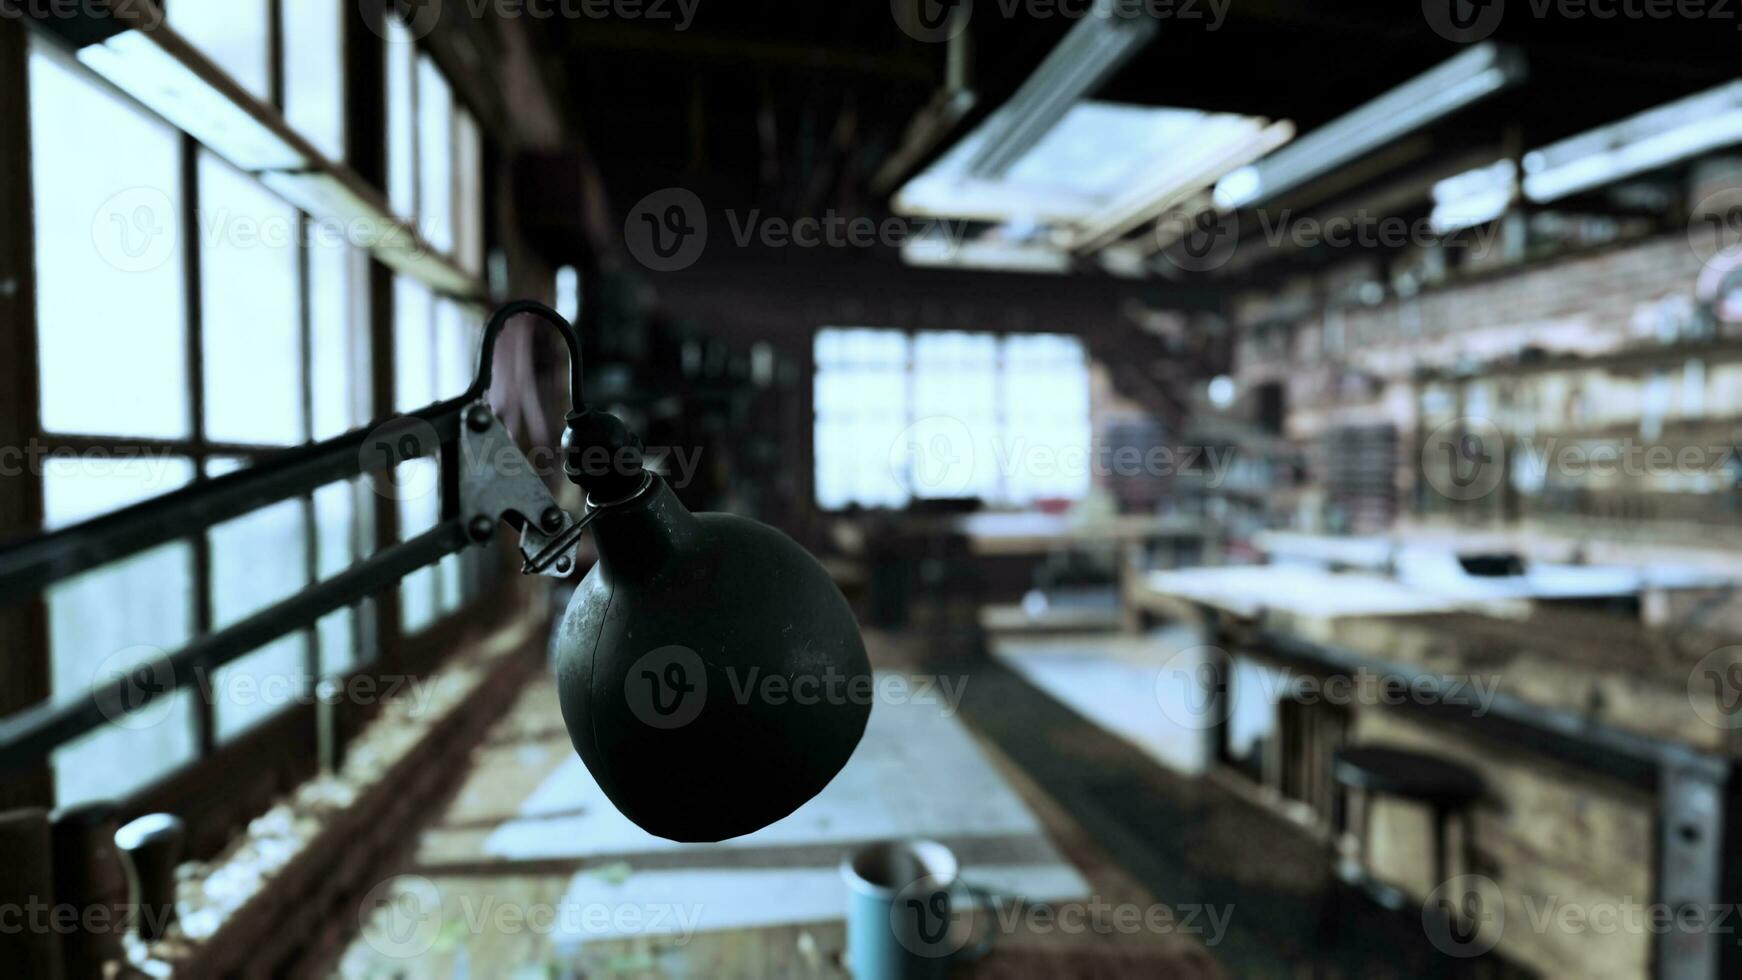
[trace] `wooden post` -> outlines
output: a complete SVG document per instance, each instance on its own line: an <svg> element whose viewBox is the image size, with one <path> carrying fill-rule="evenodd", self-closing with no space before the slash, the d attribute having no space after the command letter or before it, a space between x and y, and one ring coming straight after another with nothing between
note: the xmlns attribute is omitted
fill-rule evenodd
<svg viewBox="0 0 1742 980"><path fill-rule="evenodd" d="M105 975L105 965L124 958L120 925L126 921L127 879L115 841L119 811L114 803L96 802L69 807L54 813L52 829L52 851L55 905L72 909L77 921L65 930L59 927L64 974L70 980L101 980Z"/></svg>
<svg viewBox="0 0 1742 980"><path fill-rule="evenodd" d="M31 808L0 813L0 866L5 884L0 890L0 942L0 960L13 975L53 980L63 977L59 938L49 927L49 911L55 903L50 826L47 809ZM18 921L10 921L16 913Z"/></svg>

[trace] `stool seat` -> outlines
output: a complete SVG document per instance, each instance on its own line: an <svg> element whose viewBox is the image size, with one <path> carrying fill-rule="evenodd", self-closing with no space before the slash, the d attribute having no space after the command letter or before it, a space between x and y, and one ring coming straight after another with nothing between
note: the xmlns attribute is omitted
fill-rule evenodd
<svg viewBox="0 0 1742 980"><path fill-rule="evenodd" d="M1333 777L1341 785L1367 793L1386 795L1420 802L1443 808L1456 808L1473 803L1483 795L1485 788L1481 778L1468 768L1440 757L1399 749L1371 746L1340 749L1334 756Z"/></svg>

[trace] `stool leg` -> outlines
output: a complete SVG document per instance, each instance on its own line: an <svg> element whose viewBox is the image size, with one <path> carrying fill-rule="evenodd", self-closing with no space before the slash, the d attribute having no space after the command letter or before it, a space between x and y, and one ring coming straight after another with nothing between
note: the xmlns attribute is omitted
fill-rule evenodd
<svg viewBox="0 0 1742 980"><path fill-rule="evenodd" d="M1361 872L1365 876L1370 865L1369 857L1372 815L1372 794L1363 789L1360 794L1358 845L1357 855Z"/></svg>
<svg viewBox="0 0 1742 980"><path fill-rule="evenodd" d="M1429 887L1434 889L1448 880L1449 850L1449 812L1444 806L1436 806L1433 811L1434 829L1434 878Z"/></svg>

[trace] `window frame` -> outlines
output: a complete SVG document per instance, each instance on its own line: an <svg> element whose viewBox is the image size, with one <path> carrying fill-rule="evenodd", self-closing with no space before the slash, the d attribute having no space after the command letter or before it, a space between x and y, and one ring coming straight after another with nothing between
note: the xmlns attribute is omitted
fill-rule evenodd
<svg viewBox="0 0 1742 980"><path fill-rule="evenodd" d="M207 464L215 457L239 457L251 465L285 446L210 440L206 435L204 356L205 320L201 290L199 161L206 148L175 125L180 155L186 376L183 380L190 418L187 436L170 439L43 431L38 370L29 73L34 48L41 44L94 84L155 119L163 118L68 54L64 47L18 18L0 18L0 83L0 117L22 134L0 149L0 211L17 216L0 231L0 309L21 326L0 342L7 356L0 379L0 445L173 454L191 461L195 481L207 480ZM331 713L298 702L280 708L234 739L218 743L210 678L201 675L193 686L195 758L119 800L125 813L167 808L194 819L194 853L213 851L233 828L314 769L317 741L339 748L380 706L346 703ZM415 636L399 630L397 587L353 608L354 666L340 678L427 672L457 645L456 639L505 620L512 604L485 601L506 581L501 565L474 548L463 561L466 596ZM348 255L346 298L349 376L345 387L358 427L393 413L392 296L382 287L394 273L360 247ZM367 122L383 113L382 76L384 39L362 26L366 13L352 4L340 4L344 144L356 177L383 193L385 133ZM18 642L0 662L0 718L71 691L53 691L46 594L0 609L0 622ZM305 442L315 426L309 238L305 233L297 247L297 342L301 348L299 428ZM353 483L352 562L398 539L393 503L363 479ZM0 506L0 538L35 534L43 528L43 479L34 467L6 477L7 491ZM190 579L196 636L212 629L211 540L207 531L183 540L193 555ZM55 805L52 755L31 770L0 778L0 805ZM268 20L273 111L283 110L281 3L273 0ZM301 497L307 578L319 580L319 527L313 494ZM490 143L480 128L477 168L478 214L485 215ZM321 676L319 623L302 631L310 676ZM454 109L481 119L461 89L453 88ZM304 233L314 219L290 202ZM487 247L489 228L480 221L479 244ZM357 139L370 131L376 135L373 146Z"/></svg>

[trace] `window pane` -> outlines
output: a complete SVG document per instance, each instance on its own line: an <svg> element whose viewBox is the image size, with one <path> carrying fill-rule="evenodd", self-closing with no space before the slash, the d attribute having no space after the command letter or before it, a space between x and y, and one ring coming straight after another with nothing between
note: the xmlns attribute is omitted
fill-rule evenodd
<svg viewBox="0 0 1742 980"><path fill-rule="evenodd" d="M325 579L349 567L358 557L364 529L359 519L358 502L363 496L356 481L347 481L320 488L314 495L316 522L316 569L318 578ZM322 675L343 674L360 664L356 630L356 609L344 609L324 617L317 624Z"/></svg>
<svg viewBox="0 0 1742 980"><path fill-rule="evenodd" d="M180 226L183 202L179 168L179 139L173 130L90 81L83 71L33 47L30 70L42 425L51 432L184 438L189 432L185 338L184 278Z"/></svg>
<svg viewBox="0 0 1742 980"><path fill-rule="evenodd" d="M1010 336L1004 343L1004 371L1002 379L1003 445L1013 448L1006 474L1005 498L1009 503L1027 503L1041 498L1078 499L1088 492L1091 480L1092 427L1090 413L1088 364L1080 339L1061 335Z"/></svg>
<svg viewBox="0 0 1742 980"><path fill-rule="evenodd" d="M192 551L185 543L173 543L54 585L46 594L49 615L52 691L57 698L72 696L120 676L137 664L183 646L193 634ZM184 692L157 701L119 719L115 728L96 732L55 752L54 765L58 800L63 804L120 795L141 787L194 758L191 694ZM91 460L48 459L43 466L44 495L49 529L84 520L181 487L193 478L193 466L187 459L161 458L109 463L101 470ZM147 675L147 684L172 680Z"/></svg>
<svg viewBox="0 0 1742 980"><path fill-rule="evenodd" d="M54 456L46 458L43 463L44 529L51 530L81 522L181 488L193 479L193 465L188 459L158 454L140 454L102 453L87 451L73 458Z"/></svg>
<svg viewBox="0 0 1742 980"><path fill-rule="evenodd" d="M910 497L904 480L899 479L891 452L908 424L908 340L901 332L885 330L821 330L814 343L817 366L814 397L817 418L814 438L816 494L820 506L839 507L854 503L870 506L900 506Z"/></svg>
<svg viewBox="0 0 1742 980"><path fill-rule="evenodd" d="M450 252L454 245L454 151L452 139L453 100L450 86L432 59L425 55L418 60L417 97L419 190L418 198L419 226L427 241L439 251Z"/></svg>
<svg viewBox="0 0 1742 980"><path fill-rule="evenodd" d="M387 37L384 42L386 53L388 197L394 213L407 218L414 216L417 173L415 155L416 138L415 99L415 46L408 30L396 17L388 16L386 26Z"/></svg>
<svg viewBox="0 0 1742 980"><path fill-rule="evenodd" d="M435 401L435 353L432 347L433 325L433 297L429 288L415 280L403 276L395 278L394 309L395 404L398 411L411 411Z"/></svg>
<svg viewBox="0 0 1742 980"><path fill-rule="evenodd" d="M247 90L263 101L270 99L270 72L268 56L268 0L172 0L165 5L169 24L178 32Z"/></svg>
<svg viewBox="0 0 1742 980"><path fill-rule="evenodd" d="M400 541L409 540L434 528L440 520L439 463L433 458L407 460L396 468L395 484L399 489ZM408 634L421 630L436 619L441 578L439 565L421 569L405 577L401 584L401 631Z"/></svg>
<svg viewBox="0 0 1742 980"><path fill-rule="evenodd" d="M457 196L455 222L456 241L455 252L461 267L475 275L483 275L484 229L483 150L481 133L473 116L462 107L455 112L455 187Z"/></svg>
<svg viewBox="0 0 1742 980"><path fill-rule="evenodd" d="M288 500L213 527L210 531L212 604L214 629L223 629L299 591L308 585L306 543L308 530L301 500ZM298 634L283 638L214 672L215 717L219 739L226 740L294 703L307 691L306 636Z"/></svg>
<svg viewBox="0 0 1742 980"><path fill-rule="evenodd" d="M335 161L344 160L343 96L345 80L342 53L342 13L345 6L336 0L297 0L283 5L281 19L284 83L284 113L286 120L327 157Z"/></svg>
<svg viewBox="0 0 1742 980"><path fill-rule="evenodd" d="M459 304L443 299L436 303L436 369L438 377L436 396L437 400L456 397L463 394L474 378L482 325Z"/></svg>
<svg viewBox="0 0 1742 980"><path fill-rule="evenodd" d="M186 544L176 542L57 584L47 592L52 658L52 685L56 697L75 696L96 684L113 681L141 663L184 646L193 636L192 550ZM55 751L53 758L58 803L64 805L95 799L119 797L140 788L196 758L192 691L183 690L114 720L111 725ZM171 677L145 674L141 683L170 684Z"/></svg>
<svg viewBox="0 0 1742 980"><path fill-rule="evenodd" d="M1000 454L1010 448L998 445L998 347L992 335L946 332L918 334L914 342L913 381L913 414L916 425L907 448L910 484L916 497L977 496L996 500L1000 489Z"/></svg>
<svg viewBox="0 0 1742 980"><path fill-rule="evenodd" d="M309 249L309 290L312 429L311 438L321 441L363 425L367 420L367 361L366 332L357 326L366 321L352 313L361 292L352 286L366 281L366 261L355 248L328 237L318 230Z"/></svg>
<svg viewBox="0 0 1742 980"><path fill-rule="evenodd" d="M202 324L207 437L213 440L253 444L293 444L304 440L298 274L300 228L297 213L254 180L212 156L202 152L199 162Z"/></svg>

